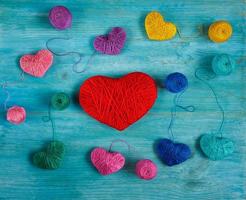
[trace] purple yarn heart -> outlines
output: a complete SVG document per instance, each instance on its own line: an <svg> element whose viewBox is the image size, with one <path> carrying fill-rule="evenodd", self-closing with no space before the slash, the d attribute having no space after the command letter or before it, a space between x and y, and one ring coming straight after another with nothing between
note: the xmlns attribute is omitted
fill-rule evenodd
<svg viewBox="0 0 246 200"><path fill-rule="evenodd" d="M156 151L158 155L163 162L169 166L171 166L179 164L185 161L191 157L191 151L188 145L181 143L175 143L172 141L168 139L161 139L158 143L156 147Z"/></svg>
<svg viewBox="0 0 246 200"><path fill-rule="evenodd" d="M123 28L119 27L114 27L111 32L107 35L101 35L96 37L94 41L94 46L95 50L104 54L115 55L119 54L124 45L126 38L126 33Z"/></svg>

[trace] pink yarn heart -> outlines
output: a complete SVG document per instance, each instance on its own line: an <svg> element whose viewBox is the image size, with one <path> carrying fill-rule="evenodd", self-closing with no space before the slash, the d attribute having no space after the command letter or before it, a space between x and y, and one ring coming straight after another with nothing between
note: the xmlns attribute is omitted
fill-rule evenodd
<svg viewBox="0 0 246 200"><path fill-rule="evenodd" d="M28 54L21 57L20 62L20 66L23 71L35 77L43 77L48 69L49 69L53 62L53 57L52 53L48 50L43 49L43 50L38 51L36 55L30 55Z"/></svg>
<svg viewBox="0 0 246 200"><path fill-rule="evenodd" d="M106 150L102 148L95 148L91 153L91 160L94 166L96 167L100 174L104 175L108 175L114 173L118 171L123 167L125 163L125 159L123 155L118 152L109 152Z"/></svg>
<svg viewBox="0 0 246 200"><path fill-rule="evenodd" d="M124 45L126 38L126 33L123 28L119 27L114 27L111 32L107 35L101 35L96 37L94 41L94 49L102 53L111 55L115 55L119 54Z"/></svg>

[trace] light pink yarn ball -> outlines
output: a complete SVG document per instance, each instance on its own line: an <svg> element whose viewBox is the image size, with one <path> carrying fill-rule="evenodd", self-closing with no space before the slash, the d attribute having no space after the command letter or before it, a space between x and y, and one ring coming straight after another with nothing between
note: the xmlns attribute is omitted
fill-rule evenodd
<svg viewBox="0 0 246 200"><path fill-rule="evenodd" d="M19 106L14 106L10 108L9 108L7 112L7 119L9 122L17 125L25 121L26 117L26 112L24 108Z"/></svg>
<svg viewBox="0 0 246 200"><path fill-rule="evenodd" d="M143 160L141 160L137 162L136 167L136 173L138 177L142 179L149 180L155 178L155 177L157 174L157 167L151 160L145 159Z"/></svg>

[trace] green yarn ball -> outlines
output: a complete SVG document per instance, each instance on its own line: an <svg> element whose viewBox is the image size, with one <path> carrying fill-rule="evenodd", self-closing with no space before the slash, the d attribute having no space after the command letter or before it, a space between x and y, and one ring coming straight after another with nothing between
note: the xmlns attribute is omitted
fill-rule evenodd
<svg viewBox="0 0 246 200"><path fill-rule="evenodd" d="M216 136L211 134L203 134L200 140L200 145L201 149L203 152L209 159L214 160L222 160L226 157L233 153L234 149L234 145L233 141L227 138L219 137Z"/></svg>
<svg viewBox="0 0 246 200"><path fill-rule="evenodd" d="M63 143L59 141L53 141L42 151L35 153L33 157L33 164L40 168L45 169L56 169L60 167L64 156L65 151L65 147Z"/></svg>
<svg viewBox="0 0 246 200"><path fill-rule="evenodd" d="M66 109L69 105L70 104L70 100L69 96L65 93L61 92L62 93L57 93L52 96L51 100L51 104L54 109L58 110L62 110Z"/></svg>
<svg viewBox="0 0 246 200"><path fill-rule="evenodd" d="M235 70L236 66L236 62L234 58L227 54L222 54L214 57L212 63L212 68L215 74L220 75L228 75L232 73Z"/></svg>

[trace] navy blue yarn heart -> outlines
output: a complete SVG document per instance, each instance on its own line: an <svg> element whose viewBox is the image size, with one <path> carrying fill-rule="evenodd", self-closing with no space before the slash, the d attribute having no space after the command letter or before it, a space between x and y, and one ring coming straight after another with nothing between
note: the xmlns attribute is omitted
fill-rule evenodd
<svg viewBox="0 0 246 200"><path fill-rule="evenodd" d="M176 165L181 163L185 161L191 157L191 151L188 145L181 143L175 143L171 140L167 139L163 139L159 140L157 145L156 147L156 151L161 160L167 165L170 166Z"/></svg>

